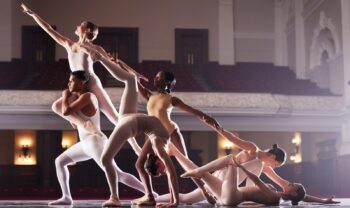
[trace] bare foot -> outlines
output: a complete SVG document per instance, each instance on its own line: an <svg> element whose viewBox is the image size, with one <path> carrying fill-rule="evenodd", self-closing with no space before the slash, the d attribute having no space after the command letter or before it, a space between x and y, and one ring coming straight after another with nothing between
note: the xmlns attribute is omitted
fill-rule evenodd
<svg viewBox="0 0 350 208"><path fill-rule="evenodd" d="M187 171L183 174L180 176L183 178L190 178L188 177L201 178L202 176L202 174L196 169L192 169L194 170Z"/></svg>
<svg viewBox="0 0 350 208"><path fill-rule="evenodd" d="M122 206L121 202L118 200L114 198L110 198L109 200L105 201L102 205L102 207L118 207Z"/></svg>
<svg viewBox="0 0 350 208"><path fill-rule="evenodd" d="M59 199L48 203L48 205L71 205L73 202L71 197L64 196Z"/></svg>
<svg viewBox="0 0 350 208"><path fill-rule="evenodd" d="M92 122L91 120L88 120L84 122L83 125L83 126L85 129L86 130L91 133L96 135L97 136L102 137L103 135L103 133L98 129L96 127Z"/></svg>
<svg viewBox="0 0 350 208"><path fill-rule="evenodd" d="M156 204L156 202L154 198L147 195L146 195L142 197L131 201L132 204L134 205L149 206L155 206Z"/></svg>

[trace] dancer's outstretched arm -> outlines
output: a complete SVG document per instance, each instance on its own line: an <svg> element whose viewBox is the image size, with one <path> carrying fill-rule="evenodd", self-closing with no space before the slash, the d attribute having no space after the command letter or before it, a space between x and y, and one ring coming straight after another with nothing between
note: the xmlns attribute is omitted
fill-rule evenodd
<svg viewBox="0 0 350 208"><path fill-rule="evenodd" d="M152 92L147 88L143 85L142 85L140 81L138 83L138 88L141 95L148 101L150 97L152 94Z"/></svg>
<svg viewBox="0 0 350 208"><path fill-rule="evenodd" d="M285 190L285 186L286 187L291 183L281 177L270 167L263 166L263 172L273 181L277 184L284 190ZM303 201L308 202L312 202L329 204L333 204L340 203L339 201L335 201L333 200L334 196L330 197L325 199L310 195L306 194L304 199L303 200Z"/></svg>
<svg viewBox="0 0 350 208"><path fill-rule="evenodd" d="M37 14L28 8L26 5L22 4L21 5L24 13L25 13L32 17L41 28L46 32L59 44L64 47L67 47L73 44L73 41L66 37L62 35L53 29L50 24L49 24L45 21Z"/></svg>
<svg viewBox="0 0 350 208"><path fill-rule="evenodd" d="M257 145L255 143L248 141L246 141L242 139L230 132L225 129L222 128L217 131L217 132L230 141L236 145L240 148L247 151L256 152L258 149Z"/></svg>
<svg viewBox="0 0 350 208"><path fill-rule="evenodd" d="M165 144L164 143L160 138L157 138L152 141L152 145L153 147L155 152L161 161L164 163L169 185L169 191L172 196L170 202L171 203L164 204L160 204L160 206L166 206L164 207L173 206L177 206L179 202L179 187L177 175L173 164L169 156L165 150L164 148Z"/></svg>
<svg viewBox="0 0 350 208"><path fill-rule="evenodd" d="M180 99L176 97L172 97L172 99L171 101L173 106L175 106L186 112L190 113L194 115L199 119L211 127L215 129L218 129L220 125L219 124L215 119L201 111L194 108L186 104Z"/></svg>

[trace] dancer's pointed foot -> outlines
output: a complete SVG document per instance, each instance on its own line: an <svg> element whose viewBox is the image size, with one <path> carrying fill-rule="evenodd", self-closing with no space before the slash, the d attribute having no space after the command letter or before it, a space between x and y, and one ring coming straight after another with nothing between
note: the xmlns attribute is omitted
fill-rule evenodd
<svg viewBox="0 0 350 208"><path fill-rule="evenodd" d="M117 199L113 197L110 197L110 199L106 201L102 204L102 207L120 207L122 206L121 202Z"/></svg>
<svg viewBox="0 0 350 208"><path fill-rule="evenodd" d="M196 178L200 178L202 177L202 173L200 173L197 169L193 169L193 170L186 171L185 173L180 176L183 178L187 178L191 177Z"/></svg>
<svg viewBox="0 0 350 208"><path fill-rule="evenodd" d="M67 196L64 196L59 199L48 203L48 205L72 205L73 203L73 202L72 198Z"/></svg>
<svg viewBox="0 0 350 208"><path fill-rule="evenodd" d="M83 125L84 129L91 133L96 135L97 136L102 137L103 135L103 133L98 129L96 127L92 122L91 120L88 120L84 122Z"/></svg>
<svg viewBox="0 0 350 208"><path fill-rule="evenodd" d="M131 201L131 204L135 205L146 206L155 206L156 204L156 202L154 198L147 195L146 195L142 197Z"/></svg>

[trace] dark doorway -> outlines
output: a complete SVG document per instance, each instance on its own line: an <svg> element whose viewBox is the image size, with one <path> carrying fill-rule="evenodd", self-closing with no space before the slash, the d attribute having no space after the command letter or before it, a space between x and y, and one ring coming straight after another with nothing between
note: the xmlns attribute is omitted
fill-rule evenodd
<svg viewBox="0 0 350 208"><path fill-rule="evenodd" d="M99 30L99 34L96 40L96 44L100 45L109 53L114 57L118 56L122 60L127 63L130 64L138 63L138 28L120 28L100 27Z"/></svg>
<svg viewBox="0 0 350 208"><path fill-rule="evenodd" d="M204 64L208 62L208 29L175 29L175 56L176 63L185 64L190 67L197 68Z"/></svg>
<svg viewBox="0 0 350 208"><path fill-rule="evenodd" d="M56 60L55 59L55 41L42 29L38 26L23 26L22 29L22 59L26 61L31 62L43 63Z"/></svg>

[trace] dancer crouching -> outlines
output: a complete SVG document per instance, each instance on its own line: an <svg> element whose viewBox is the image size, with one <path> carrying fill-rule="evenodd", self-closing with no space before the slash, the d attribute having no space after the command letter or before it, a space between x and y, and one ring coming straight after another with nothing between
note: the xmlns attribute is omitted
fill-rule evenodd
<svg viewBox="0 0 350 208"><path fill-rule="evenodd" d="M101 160L100 160L103 149L107 141L107 137L103 134L99 136L86 130L82 125L76 124L71 121L78 129L80 141L69 148L56 158L55 162L58 180L62 191L62 197L55 201L49 203L49 205L69 205L73 203L69 185L69 172L67 166L70 164L91 159L92 159L102 168ZM89 77L87 73L83 71L76 71L71 73L68 85L68 89L64 90L62 94L62 108L60 113L64 116L74 114L82 119L91 121L94 128L100 131L100 113L97 98L93 93L87 92L87 82L89 81ZM142 192L145 190L140 181L131 174L123 172L113 161L112 164L112 170L119 176L119 180L126 185Z"/></svg>

